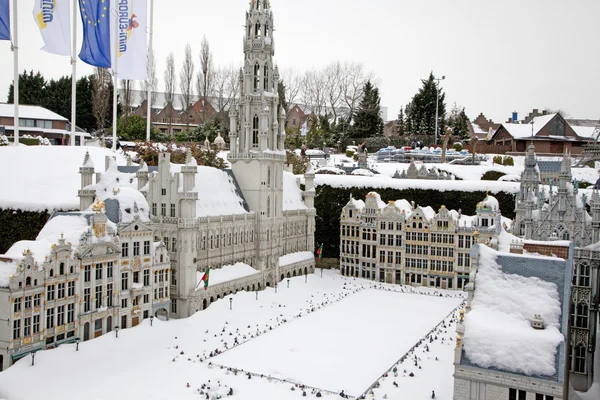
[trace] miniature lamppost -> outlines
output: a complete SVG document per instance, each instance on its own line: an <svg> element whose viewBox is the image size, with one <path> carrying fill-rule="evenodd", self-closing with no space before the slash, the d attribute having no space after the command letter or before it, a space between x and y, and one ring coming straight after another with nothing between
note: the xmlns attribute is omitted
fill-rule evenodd
<svg viewBox="0 0 600 400"><path fill-rule="evenodd" d="M118 338L118 336L119 326L116 326L115 328L116 338Z"/></svg>
<svg viewBox="0 0 600 400"><path fill-rule="evenodd" d="M254 293L256 293L256 300L258 300L258 290Z"/></svg>
<svg viewBox="0 0 600 400"><path fill-rule="evenodd" d="M291 279L287 279L287 288L289 288L290 280Z"/></svg>
<svg viewBox="0 0 600 400"><path fill-rule="evenodd" d="M150 317L150 323L152 327L153 325L153 321L154 317L152 314Z"/></svg>
<svg viewBox="0 0 600 400"><path fill-rule="evenodd" d="M276 282L275 284L275 288L274 286L275 290L275 293L277 293L277 288L278 284Z"/></svg>
<svg viewBox="0 0 600 400"><path fill-rule="evenodd" d="M76 350L77 352L79 348L80 338L77 338L76 341Z"/></svg>
<svg viewBox="0 0 600 400"><path fill-rule="evenodd" d="M232 303L233 299L231 296L229 299L230 306L230 310L232 310Z"/></svg>
<svg viewBox="0 0 600 400"><path fill-rule="evenodd" d="M320 269L321 277L322 279L323 276L323 268Z"/></svg>
<svg viewBox="0 0 600 400"><path fill-rule="evenodd" d="M30 365L34 366L35 360L36 351L33 351L31 352L32 364Z"/></svg>
<svg viewBox="0 0 600 400"><path fill-rule="evenodd" d="M307 283L307 279L308 275L309 274L305 273L305 283Z"/></svg>

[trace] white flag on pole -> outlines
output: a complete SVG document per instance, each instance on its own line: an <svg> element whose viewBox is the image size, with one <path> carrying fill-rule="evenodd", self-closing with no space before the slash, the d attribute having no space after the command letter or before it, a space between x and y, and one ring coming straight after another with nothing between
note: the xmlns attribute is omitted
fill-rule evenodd
<svg viewBox="0 0 600 400"><path fill-rule="evenodd" d="M71 55L70 7L69 0L34 0L33 16L40 30L45 46L41 49L53 54L67 56Z"/></svg>
<svg viewBox="0 0 600 400"><path fill-rule="evenodd" d="M305 121L302 126L301 129L301 136L306 136L308 131L307 122L308 121Z"/></svg>
<svg viewBox="0 0 600 400"><path fill-rule="evenodd" d="M118 38L114 41L118 46L118 62L117 66L119 79L130 80L146 80L147 74L147 0L119 0L114 2L118 13ZM114 32L113 28L110 32Z"/></svg>

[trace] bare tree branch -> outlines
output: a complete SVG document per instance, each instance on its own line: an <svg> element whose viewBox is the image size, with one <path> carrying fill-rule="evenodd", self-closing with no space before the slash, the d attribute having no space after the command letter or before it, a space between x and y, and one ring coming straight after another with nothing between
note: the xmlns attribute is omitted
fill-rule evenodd
<svg viewBox="0 0 600 400"><path fill-rule="evenodd" d="M213 73L214 75L213 57L208 40L203 35L200 54L200 70L198 71L196 84L198 93L201 96L210 96L213 89Z"/></svg>
<svg viewBox="0 0 600 400"><path fill-rule="evenodd" d="M143 81L142 85L143 91L141 95L141 101L147 100L148 87L150 87L151 94L157 92L158 81L156 73L156 67L155 54L153 49L147 53L147 80Z"/></svg>
<svg viewBox="0 0 600 400"><path fill-rule="evenodd" d="M299 71L294 68L290 68L283 71L281 75L281 81L283 82L285 89L285 94L286 102L290 105L294 104L299 97L301 93L303 76ZM284 110L287 112L288 110Z"/></svg>
<svg viewBox="0 0 600 400"><path fill-rule="evenodd" d="M106 68L94 67L94 74L92 84L92 110L93 114L96 119L98 129L104 129L106 126L106 119L110 103L110 89L111 77Z"/></svg>
<svg viewBox="0 0 600 400"><path fill-rule="evenodd" d="M165 98L166 96L168 114L167 115L169 126L169 133L171 133L171 126L173 118L172 111L174 107L173 103L174 99L174 93L176 84L175 65L174 56L172 52L167 56L167 64L166 69L164 74L165 86Z"/></svg>

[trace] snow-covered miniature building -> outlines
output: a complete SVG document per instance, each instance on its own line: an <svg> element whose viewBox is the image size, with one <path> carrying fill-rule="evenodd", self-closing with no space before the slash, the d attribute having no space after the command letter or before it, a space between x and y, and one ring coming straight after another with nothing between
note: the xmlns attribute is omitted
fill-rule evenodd
<svg viewBox="0 0 600 400"><path fill-rule="evenodd" d="M305 191L301 190L295 176L284 171L284 110L280 110L277 92L279 77L273 62L273 17L268 1L252 1L246 14L245 65L241 75L241 92L231 113L231 171L199 166L189 152L185 165L172 164L168 153L160 153L157 167L119 166L108 156L104 170L97 170L87 154L79 171L81 176L79 212L54 214L35 241L15 243L0 259L0 319L7 322L0 325L0 365L1 370L33 351L80 339L86 340L114 330L132 327L149 317L186 317L207 307L213 301L240 290L258 290L275 285L284 278L314 272L315 189L313 171L305 174ZM203 290L201 278L207 267L211 268L208 286Z"/></svg>
<svg viewBox="0 0 600 400"><path fill-rule="evenodd" d="M154 242L154 232L150 224L147 201L141 193L133 188L138 184L135 174L120 173L115 163L109 158L107 172L97 175L97 184L90 185L94 169L87 153L80 172L85 190L79 192L82 208L81 212L54 213L35 240L16 242L0 260L0 318L9 322L0 329L0 341L8 344L0 349L0 368L6 368L33 351L50 348L78 340L88 340L118 329L135 326L149 316L168 316L170 289L167 283L170 266L169 255L163 245Z"/></svg>
<svg viewBox="0 0 600 400"><path fill-rule="evenodd" d="M438 180L448 180L452 178L444 171L440 171L435 167L428 170L423 164L421 168L417 168L414 160L412 160L407 169L408 170L404 170L400 173L397 169L392 178L397 179L415 179Z"/></svg>
<svg viewBox="0 0 600 400"><path fill-rule="evenodd" d="M470 261L469 253L473 243L487 243L491 246L497 246L497 238L501 231L503 224L497 199L489 195L477 205L477 215L473 217L463 215L461 211L449 210L443 205L437 213L430 207L420 207L403 200L391 201L386 205L377 193L371 191L364 201L352 199L343 207L340 222L340 268L343 275L359 277L390 283L405 284L453 289L463 289L469 281Z"/></svg>
<svg viewBox="0 0 600 400"><path fill-rule="evenodd" d="M571 159L569 155L564 155L558 182L550 182L549 194L545 192L545 188L540 186L540 171L538 167L535 152L535 148L532 144L528 149L525 164L525 168L521 176L520 190L516 198L515 218L513 233L526 239L540 240L544 241L554 236L561 240L573 240L576 246L586 246L598 242L600 238L600 197L595 191L589 203L591 215L585 209L586 196L579 197L577 183L574 184L571 172ZM557 188L552 187L556 184Z"/></svg>
<svg viewBox="0 0 600 400"><path fill-rule="evenodd" d="M571 244L568 259L553 257L500 253L478 243L472 250L471 284L467 285L468 297L466 313L462 313L458 324L455 354L454 385L453 400L484 399L565 399L569 368L565 365L572 360L568 356L567 341L573 248Z"/></svg>

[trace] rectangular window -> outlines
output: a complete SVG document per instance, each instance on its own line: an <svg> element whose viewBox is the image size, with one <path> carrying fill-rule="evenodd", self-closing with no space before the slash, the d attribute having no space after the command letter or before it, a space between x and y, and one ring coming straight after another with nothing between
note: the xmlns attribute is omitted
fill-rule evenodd
<svg viewBox="0 0 600 400"><path fill-rule="evenodd" d="M35 294L34 297L34 307L38 307L40 306L41 294Z"/></svg>
<svg viewBox="0 0 600 400"><path fill-rule="evenodd" d="M176 218L176 206L175 204L171 204L170 207L170 216L174 218L175 216Z"/></svg>
<svg viewBox="0 0 600 400"><path fill-rule="evenodd" d="M396 252L395 255L395 264L400 265L401 265L401 252Z"/></svg>
<svg viewBox="0 0 600 400"><path fill-rule="evenodd" d="M71 281L67 283L69 284L68 285L67 292L68 297L71 297L75 295L75 281Z"/></svg>
<svg viewBox="0 0 600 400"><path fill-rule="evenodd" d="M163 203L161 205L161 216L166 217L166 205L167 204Z"/></svg>
<svg viewBox="0 0 600 400"><path fill-rule="evenodd" d="M31 318L25 318L24 321L24 325L23 336L26 337L30 336L31 334Z"/></svg>
<svg viewBox="0 0 600 400"><path fill-rule="evenodd" d="M150 302L150 298L149 294L145 294L143 298L144 305L145 304L146 304Z"/></svg>
<svg viewBox="0 0 600 400"><path fill-rule="evenodd" d="M32 333L35 334L39 333L40 329L40 317L39 315L35 315L31 318L33 318L33 326Z"/></svg>
<svg viewBox="0 0 600 400"><path fill-rule="evenodd" d="M177 304L175 300L171 303L171 312L173 313L177 313Z"/></svg>
<svg viewBox="0 0 600 400"><path fill-rule="evenodd" d="M128 243L122 243L122 257L128 257L129 255L129 248Z"/></svg>
<svg viewBox="0 0 600 400"><path fill-rule="evenodd" d="M385 261L385 251L380 251L380 255L379 260L380 263L384 263Z"/></svg>
<svg viewBox="0 0 600 400"><path fill-rule="evenodd" d="M56 324L57 326L61 326L64 325L65 317L65 307L66 306L62 305L58 307L57 308L57 315Z"/></svg>
<svg viewBox="0 0 600 400"><path fill-rule="evenodd" d="M101 263L97 263L99 264L96 264L95 275L95 279L98 280L102 280L102 272L103 266Z"/></svg>
<svg viewBox="0 0 600 400"><path fill-rule="evenodd" d="M14 299L14 312L16 313L21 311L22 303L22 298L20 297Z"/></svg>
<svg viewBox="0 0 600 400"><path fill-rule="evenodd" d="M46 299L47 301L51 301L55 300L55 285L49 285L47 288L47 294Z"/></svg>
<svg viewBox="0 0 600 400"><path fill-rule="evenodd" d="M128 274L129 273L126 272L122 273L121 282L121 290L127 290L128 288Z"/></svg>
<svg viewBox="0 0 600 400"><path fill-rule="evenodd" d="M163 244L164 242L166 249L167 247L167 251L169 251L169 246L170 242L168 237L163 237Z"/></svg>
<svg viewBox="0 0 600 400"><path fill-rule="evenodd" d="M385 234L381 234L380 237L380 245L384 246L386 242L385 237L386 235ZM383 222L382 224L384 224Z"/></svg>
<svg viewBox="0 0 600 400"><path fill-rule="evenodd" d="M108 284L107 285L107 307L112 307L113 305L113 285L114 284L110 283Z"/></svg>
<svg viewBox="0 0 600 400"><path fill-rule="evenodd" d="M91 308L91 289L89 288L84 288L84 312L89 312Z"/></svg>
<svg viewBox="0 0 600 400"><path fill-rule="evenodd" d="M144 255L149 255L150 253L150 241L144 241Z"/></svg>
<svg viewBox="0 0 600 400"><path fill-rule="evenodd" d="M157 203L152 203L152 214L153 216L157 216Z"/></svg>
<svg viewBox="0 0 600 400"><path fill-rule="evenodd" d="M150 286L150 271L149 269L145 269L143 273L143 285L146 286Z"/></svg>
<svg viewBox="0 0 600 400"><path fill-rule="evenodd" d="M140 242L137 242L137 241L133 243L133 256L139 256L140 252Z"/></svg>
<svg viewBox="0 0 600 400"><path fill-rule="evenodd" d="M69 324L74 322L74 311L75 305L72 303L67 305L67 323L69 323Z"/></svg>
<svg viewBox="0 0 600 400"><path fill-rule="evenodd" d="M172 239L172 244L171 251L176 251L177 249L177 240L174 236Z"/></svg>
<svg viewBox="0 0 600 400"><path fill-rule="evenodd" d="M54 308L50 308L46 310L46 329L53 328L54 326Z"/></svg>
<svg viewBox="0 0 600 400"><path fill-rule="evenodd" d="M63 299L65 296L65 283L59 283L57 286L57 298L59 299Z"/></svg>
<svg viewBox="0 0 600 400"><path fill-rule="evenodd" d="M13 321L13 340L16 339L20 338L21 334L21 320L19 319Z"/></svg>
<svg viewBox="0 0 600 400"><path fill-rule="evenodd" d="M91 280L91 265L88 265L84 266L84 282L90 282Z"/></svg>
<svg viewBox="0 0 600 400"><path fill-rule="evenodd" d="M395 254L391 251L388 251L387 256L387 260L388 264L392 264L393 262L393 254Z"/></svg>
<svg viewBox="0 0 600 400"><path fill-rule="evenodd" d="M32 304L32 296L26 296L25 298L24 307L26 310L31 308Z"/></svg>
<svg viewBox="0 0 600 400"><path fill-rule="evenodd" d="M95 287L95 308L98 309L102 307L102 287L101 285Z"/></svg>
<svg viewBox="0 0 600 400"><path fill-rule="evenodd" d="M122 299L121 302L121 308L125 309L126 308L128 307L128 299Z"/></svg>
<svg viewBox="0 0 600 400"><path fill-rule="evenodd" d="M107 265L107 278L112 278L113 276L113 262L108 262Z"/></svg>
<svg viewBox="0 0 600 400"><path fill-rule="evenodd" d="M126 329L127 327L127 315L123 315L122 317L121 315L121 327L122 329Z"/></svg>
<svg viewBox="0 0 600 400"><path fill-rule="evenodd" d="M133 274L133 283L135 284L140 283L139 279L140 273L139 275L139 271L134 271Z"/></svg>
<svg viewBox="0 0 600 400"><path fill-rule="evenodd" d="M168 193L166 193L166 188L162 188L161 191L161 195L164 196Z"/></svg>

